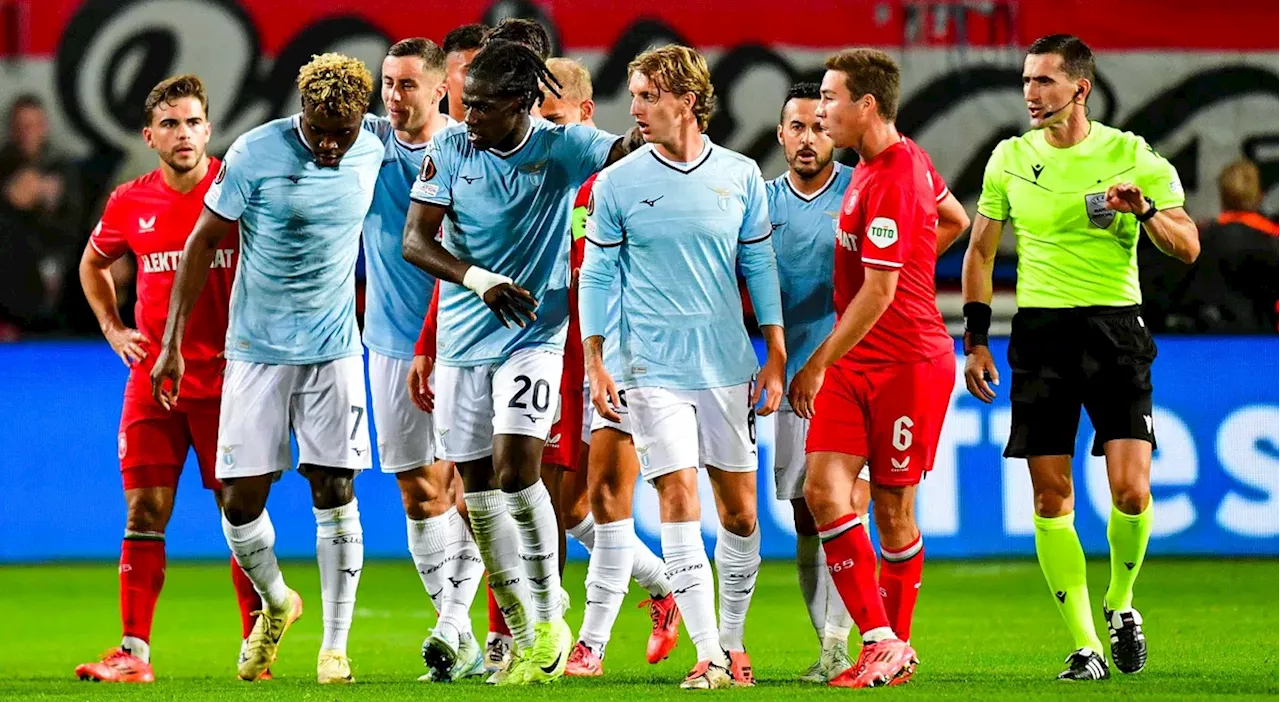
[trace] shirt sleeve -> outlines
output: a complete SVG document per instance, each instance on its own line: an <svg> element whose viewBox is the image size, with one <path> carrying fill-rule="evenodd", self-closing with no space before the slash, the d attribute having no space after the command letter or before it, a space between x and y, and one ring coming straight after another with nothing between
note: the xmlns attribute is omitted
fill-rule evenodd
<svg viewBox="0 0 1280 702"><path fill-rule="evenodd" d="M1135 184L1141 188L1143 195L1152 199L1159 210L1183 207L1185 203L1185 194L1177 171L1171 163L1159 154L1144 140L1138 137L1139 142L1136 153L1136 173Z"/></svg>
<svg viewBox="0 0 1280 702"><path fill-rule="evenodd" d="M867 226L861 237L860 248L862 262L868 267L889 270L901 269L905 260L908 246L903 237L913 231L916 223L915 208L911 192L903 183L911 180L897 179L885 179L868 193L865 208Z"/></svg>
<svg viewBox="0 0 1280 702"><path fill-rule="evenodd" d="M608 325L609 299L612 284L618 273L620 251L625 239L620 213L611 196L608 179L602 176L597 178L588 201L585 239L587 243L582 267L579 277L579 316L583 340L596 336L604 336Z"/></svg>
<svg viewBox="0 0 1280 702"><path fill-rule="evenodd" d="M618 141L619 137L608 132L578 124L574 124L564 127L564 143L568 151L566 155L568 166L575 184L583 183L593 174L603 169L614 144Z"/></svg>
<svg viewBox="0 0 1280 702"><path fill-rule="evenodd" d="M117 195L113 193L108 200L101 218L91 234L89 244L103 257L114 260L124 255L130 249L121 221L124 216L123 211L124 207Z"/></svg>
<svg viewBox="0 0 1280 702"><path fill-rule="evenodd" d="M1004 171L1003 159L1004 148L1002 143L996 147L988 161L984 173L982 187L977 206L977 212L991 220L1004 221L1009 218L1009 206L1006 188L1006 177Z"/></svg>
<svg viewBox="0 0 1280 702"><path fill-rule="evenodd" d="M393 132L391 124L388 118L372 114L366 114L363 119L362 124L363 129L370 132L379 138L384 144L388 143Z"/></svg>
<svg viewBox="0 0 1280 702"><path fill-rule="evenodd" d="M428 144L419 173L413 184L410 195L412 201L446 207L452 205L452 189L456 173L456 150L452 148L450 140L442 139L437 134Z"/></svg>
<svg viewBox="0 0 1280 702"><path fill-rule="evenodd" d="M941 203L947 196L950 192L945 180L937 170L931 159L927 159L928 169L928 177L933 189L934 198L936 203Z"/></svg>
<svg viewBox="0 0 1280 702"><path fill-rule="evenodd" d="M781 298L775 250L770 240L772 230L765 193L766 188L758 168L753 165L747 185L747 205L740 231L737 258L747 287L758 324L783 326Z"/></svg>
<svg viewBox="0 0 1280 702"><path fill-rule="evenodd" d="M242 142L238 139L230 148L222 162L220 169L204 199L205 206L215 214L224 219L234 221L240 219L257 185L258 178L245 151Z"/></svg>

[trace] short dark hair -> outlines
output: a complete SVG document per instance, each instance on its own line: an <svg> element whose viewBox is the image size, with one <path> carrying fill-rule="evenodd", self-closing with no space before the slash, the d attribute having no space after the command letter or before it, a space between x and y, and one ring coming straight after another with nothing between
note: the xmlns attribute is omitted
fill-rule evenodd
<svg viewBox="0 0 1280 702"><path fill-rule="evenodd" d="M801 82L792 85L788 92L780 110L779 123L782 122L786 106L789 102L795 99L806 99L819 100L821 96L820 84L813 82Z"/></svg>
<svg viewBox="0 0 1280 702"><path fill-rule="evenodd" d="M1027 55L1040 55L1051 54L1059 56L1062 60L1062 69L1072 79L1084 78L1092 82L1095 76L1095 60L1091 49L1078 37L1068 34L1051 34L1038 39L1027 49Z"/></svg>
<svg viewBox="0 0 1280 702"><path fill-rule="evenodd" d="M506 40L488 41L485 46L475 57L468 70L468 80L487 83L499 96L520 98L524 111L528 111L541 102L544 95L543 88L560 98L561 84L535 50L524 44Z"/></svg>
<svg viewBox="0 0 1280 702"><path fill-rule="evenodd" d="M541 24L533 20L521 18L509 18L502 21L488 34L486 41L493 41L502 40L524 45L532 50L544 61L551 56L552 44L549 34Z"/></svg>
<svg viewBox="0 0 1280 702"><path fill-rule="evenodd" d="M893 122L896 118L900 93L900 71L895 61L886 52L868 48L856 48L842 51L828 58L825 63L825 69L846 73L846 86L854 101L870 93L876 100L878 113L885 121Z"/></svg>
<svg viewBox="0 0 1280 702"><path fill-rule="evenodd" d="M38 96L32 93L27 93L18 96L10 105L7 116L7 121L11 126L18 111L22 109L31 108L44 111L44 104L42 99Z"/></svg>
<svg viewBox="0 0 1280 702"><path fill-rule="evenodd" d="M402 40L392 45L387 52L389 57L418 57L422 59L426 70L441 73L445 72L445 59L446 53L432 41L419 37L415 37Z"/></svg>
<svg viewBox="0 0 1280 702"><path fill-rule="evenodd" d="M482 47L490 30L489 26L479 23L474 23L457 27L447 33L442 44L443 51L447 54L462 51L478 50Z"/></svg>
<svg viewBox="0 0 1280 702"><path fill-rule="evenodd" d="M165 79L156 85L150 92L145 100L143 122L144 126L150 126L153 121L155 110L163 105L170 105L183 98L194 98L198 100L207 116L208 103L206 91L202 81L199 77L193 74L182 74Z"/></svg>

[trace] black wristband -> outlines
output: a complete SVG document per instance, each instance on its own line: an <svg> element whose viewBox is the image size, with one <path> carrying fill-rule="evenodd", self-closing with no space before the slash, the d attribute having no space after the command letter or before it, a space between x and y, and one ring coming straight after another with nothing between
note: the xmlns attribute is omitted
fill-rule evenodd
<svg viewBox="0 0 1280 702"><path fill-rule="evenodd" d="M970 353L975 346L989 346L989 331L992 313L990 305L980 302L969 302L964 304L963 311L965 322L964 347L966 355Z"/></svg>
<svg viewBox="0 0 1280 702"><path fill-rule="evenodd" d="M1137 222L1144 223L1152 219L1157 214L1158 210L1153 200L1149 197L1144 197L1144 199L1151 207L1144 213L1136 215Z"/></svg>

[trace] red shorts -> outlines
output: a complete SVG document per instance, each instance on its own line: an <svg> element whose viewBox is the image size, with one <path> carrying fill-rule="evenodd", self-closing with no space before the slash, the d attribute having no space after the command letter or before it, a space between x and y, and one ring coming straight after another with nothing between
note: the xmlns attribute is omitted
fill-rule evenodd
<svg viewBox="0 0 1280 702"><path fill-rule="evenodd" d="M872 484L901 486L918 484L926 471L931 469L955 381L956 363L954 354L947 353L925 361L856 368L837 366L827 370L824 383L815 401L815 415L811 422L806 442L806 453L829 451L864 457L868 460Z"/></svg>
<svg viewBox="0 0 1280 702"><path fill-rule="evenodd" d="M550 431L543 453L543 464L561 467L568 471L575 471L578 466L584 417L583 388L585 377L582 341L572 332L566 343L557 417Z"/></svg>
<svg viewBox="0 0 1280 702"><path fill-rule="evenodd" d="M174 411L166 411L149 396L125 396L118 438L118 451L125 490L152 487L176 487L189 450L194 448L205 489L219 490L222 486L215 476L217 436L221 401L216 399L182 400Z"/></svg>

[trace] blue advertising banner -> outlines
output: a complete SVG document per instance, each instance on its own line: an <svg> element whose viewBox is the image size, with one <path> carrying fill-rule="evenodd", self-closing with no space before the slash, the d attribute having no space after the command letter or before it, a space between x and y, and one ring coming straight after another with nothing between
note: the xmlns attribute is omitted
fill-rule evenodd
<svg viewBox="0 0 1280 702"><path fill-rule="evenodd" d="M1155 517L1151 554L1247 555L1277 556L1280 527L1280 418L1277 387L1280 365L1276 338L1161 338L1154 372L1156 433L1160 444L1151 469ZM5 499L0 511L0 562L116 558L124 525L124 505L116 452L119 412L126 371L103 342L39 342L0 346L0 493ZM1024 461L1000 457L1009 429L1007 382L994 405L986 405L971 398L958 381L933 469L920 489L917 512L931 557L996 557L1035 553L1030 484ZM184 473L167 541L170 557L222 558L228 555L212 496L202 489L192 460ZM394 479L373 470L356 481L368 557L407 557L404 517ZM1088 456L1093 430L1083 415L1076 452L1076 524L1087 553L1105 554L1110 499L1103 459ZM287 473L275 487L269 503L281 556L302 557L314 554L314 521L305 480ZM773 422L759 421L760 458L759 489L763 556L789 559L795 549L790 505L773 500ZM659 527L656 492L644 484L637 490L636 525L642 536L656 548ZM713 544L716 524L710 489L703 476L704 531ZM994 352L1003 367L1004 340L995 340ZM581 559L586 553L574 543L569 556Z"/></svg>

